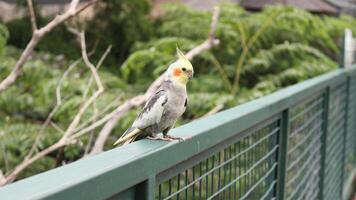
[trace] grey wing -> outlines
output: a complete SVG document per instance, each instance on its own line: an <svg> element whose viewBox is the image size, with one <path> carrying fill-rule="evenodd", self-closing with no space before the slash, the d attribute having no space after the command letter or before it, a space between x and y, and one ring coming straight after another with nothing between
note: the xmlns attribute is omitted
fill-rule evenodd
<svg viewBox="0 0 356 200"><path fill-rule="evenodd" d="M168 98L167 94L165 90L159 90L153 95L152 95L137 118L134 122L132 126L132 127L136 127L140 129L143 129L152 125L159 123L162 117L165 107L166 103L168 102Z"/></svg>

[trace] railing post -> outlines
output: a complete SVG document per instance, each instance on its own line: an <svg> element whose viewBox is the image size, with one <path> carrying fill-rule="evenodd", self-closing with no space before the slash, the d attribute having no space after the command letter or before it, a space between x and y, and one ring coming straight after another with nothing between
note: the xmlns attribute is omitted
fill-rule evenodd
<svg viewBox="0 0 356 200"><path fill-rule="evenodd" d="M328 86L325 91L324 97L323 114L322 134L321 137L321 163L320 172L319 199L323 199L324 187L325 172L326 152L327 139L328 125L328 113L329 109L330 93L330 86Z"/></svg>
<svg viewBox="0 0 356 200"><path fill-rule="evenodd" d="M343 188L344 180L344 175L346 162L347 158L346 145L347 141L348 123L348 114L349 102L350 84L350 80L351 80L349 76L347 74L346 85L346 92L345 109L345 118L344 127L343 144L343 158L341 178L342 178L342 183L341 187ZM342 192L342 189L341 190Z"/></svg>
<svg viewBox="0 0 356 200"><path fill-rule="evenodd" d="M285 198L285 184L286 180L287 156L287 150L289 130L289 109L287 109L282 112L281 126L281 130L278 135L278 144L279 146L277 158L278 158L277 179L277 187L276 194L277 200L284 200Z"/></svg>
<svg viewBox="0 0 356 200"><path fill-rule="evenodd" d="M355 49L354 44L354 40L351 29L346 28L344 32L344 36L342 42L340 63L340 67L343 68L347 68L351 66L354 60L355 55L354 54Z"/></svg>
<svg viewBox="0 0 356 200"><path fill-rule="evenodd" d="M137 185L137 186L135 189L135 200L154 200L155 196L156 180L155 175L153 175L148 178L148 179L141 183Z"/></svg>

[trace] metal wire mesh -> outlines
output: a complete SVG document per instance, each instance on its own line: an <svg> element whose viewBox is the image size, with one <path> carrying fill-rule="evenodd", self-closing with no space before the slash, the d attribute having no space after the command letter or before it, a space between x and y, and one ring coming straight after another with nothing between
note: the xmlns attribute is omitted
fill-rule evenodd
<svg viewBox="0 0 356 200"><path fill-rule="evenodd" d="M263 127L250 130L247 137L234 142L220 151L201 161L194 166L157 185L156 199L237 199L241 200L248 199L273 199L276 185L277 153L278 146L277 141L277 136L280 131L279 120L274 120Z"/></svg>
<svg viewBox="0 0 356 200"><path fill-rule="evenodd" d="M347 131L346 138L345 151L346 155L345 160L345 166L344 181L346 181L355 165L356 165L356 76L352 76L350 80L349 84L348 106L347 108L348 112Z"/></svg>
<svg viewBox="0 0 356 200"><path fill-rule="evenodd" d="M343 184L356 164L356 75L350 79L349 85L345 82L332 87L329 93L325 93L326 89L317 94L289 108L287 144L287 159L285 168L278 159L279 143L282 135L281 119L276 119L247 131L246 137L232 141L221 150L211 154L208 158L204 157L195 165L177 174L173 174L171 178L157 184L156 199L271 199L275 199L277 194L277 185L284 184L285 194L285 199L289 200L310 199L317 199L336 200L341 199ZM277 174L277 166L285 170L286 176L285 183ZM320 185L323 187L322 193Z"/></svg>
<svg viewBox="0 0 356 200"><path fill-rule="evenodd" d="M324 100L323 96L319 95L315 97L305 101L291 108L290 113L290 122L289 126L290 128L288 138L287 165L286 174L287 172L286 187L286 200L299 199L316 199L319 191L319 186L320 176L319 172L321 164L321 141L323 118L323 108Z"/></svg>
<svg viewBox="0 0 356 200"><path fill-rule="evenodd" d="M342 175L343 175L344 148L345 122L346 103L347 91L347 85L343 83L333 88L330 93L330 97L328 119L328 129L326 137L326 146L324 180L324 193L323 195L324 199L329 200L327 199L334 200L341 199L343 179Z"/></svg>

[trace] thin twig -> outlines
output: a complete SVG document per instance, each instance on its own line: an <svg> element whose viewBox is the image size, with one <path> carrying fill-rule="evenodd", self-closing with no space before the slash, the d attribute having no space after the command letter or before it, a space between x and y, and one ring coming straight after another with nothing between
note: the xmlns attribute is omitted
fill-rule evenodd
<svg viewBox="0 0 356 200"><path fill-rule="evenodd" d="M123 104L118 107L113 111L89 126L85 128L84 128L73 135L74 138L77 138L98 127L104 124L105 123L114 124L113 120L118 119L124 114L128 112L131 109L140 105L144 103L146 98L145 95L138 95L128 100Z"/></svg>
<svg viewBox="0 0 356 200"><path fill-rule="evenodd" d="M80 108L78 112L62 136L61 139L52 145L23 160L20 164L16 166L14 170L5 176L5 181L0 182L0 186L11 182L15 180L18 175L24 170L29 167L32 163L42 158L52 152L67 145L76 143L77 141L75 137L72 137L75 129L79 123L83 114L87 110L89 106L93 104L97 98L104 90L104 88L101 82L100 78L98 74L95 66L89 61L85 43L85 36L83 31L80 35L82 51L82 56L85 64L89 68L96 83L98 88L91 97L86 100Z"/></svg>
<svg viewBox="0 0 356 200"><path fill-rule="evenodd" d="M218 21L220 13L220 8L217 6L215 6L213 10L212 19L212 23L211 21L209 36L207 40L206 40L202 43L188 52L185 56L189 59L191 59L197 55L213 47L214 46L219 44L220 42L219 40L215 38L215 35Z"/></svg>
<svg viewBox="0 0 356 200"><path fill-rule="evenodd" d="M217 113L218 112L224 108L224 105L220 104L217 105L212 109L211 110L201 117L202 118L210 116Z"/></svg>
<svg viewBox="0 0 356 200"><path fill-rule="evenodd" d="M61 86L65 78L66 77L67 77L70 71L81 62L82 58L78 59L72 63L64 73L58 82L56 88L56 93L57 105L61 105Z"/></svg>
<svg viewBox="0 0 356 200"><path fill-rule="evenodd" d="M70 18L78 14L85 9L98 1L99 0L94 0L88 1L78 8L79 0L72 0L69 8L64 14L58 15L51 21L43 27L39 29L35 29L31 38L31 39L22 53L20 57L17 61L14 67L10 73L5 79L0 82L0 92L4 91L14 83L20 75L23 67L39 42L43 39L42 38L56 27L64 22ZM34 8L30 6L30 10ZM34 27L34 25L31 26Z"/></svg>
<svg viewBox="0 0 356 200"><path fill-rule="evenodd" d="M88 142L85 148L84 157L88 154L92 146L92 142L94 137L94 131L93 129L90 133ZM100 59L96 66L96 70L98 70L101 66L107 56L110 52L112 47L110 44L108 47L101 58ZM92 116L93 122L91 123L95 123L99 115L99 112L97 108L96 99L95 99L93 103L94 114L93 118ZM88 86L86 91L84 94L85 97L91 87L93 80L93 76L91 76L89 82L88 81Z"/></svg>
<svg viewBox="0 0 356 200"><path fill-rule="evenodd" d="M98 88L91 97L87 100L79 110L79 112L78 112L69 126L66 132L61 140L67 140L72 134L74 130L77 126L79 123L82 116L87 109L96 99L104 90L102 83L98 74L95 66L89 61L86 49L85 36L85 34L83 30L80 34L82 52L82 56L85 64L90 70L91 71Z"/></svg>
<svg viewBox="0 0 356 200"><path fill-rule="evenodd" d="M15 168L12 172L5 177L5 181L0 182L0 186L10 183L15 180L18 175L19 174L25 169L31 165L34 162L52 152L61 147L65 145L66 144L62 142L58 142L39 152L32 157L24 160L18 165Z"/></svg>
<svg viewBox="0 0 356 200"><path fill-rule="evenodd" d="M31 24L33 33L37 30L36 16L35 15L33 4L32 0L27 0L27 3L29 11Z"/></svg>
<svg viewBox="0 0 356 200"><path fill-rule="evenodd" d="M25 158L26 159L30 158L32 156L36 149L41 139L44 132L48 126L52 121L52 118L57 111L61 105L61 87L64 80L68 75L71 70L80 63L81 59L78 59L74 62L73 62L63 74L59 81L58 82L56 88L56 104L55 106L47 117L45 121L42 125L39 132L38 132L36 136L35 141L32 146L29 152Z"/></svg>
<svg viewBox="0 0 356 200"><path fill-rule="evenodd" d="M84 157L88 155L92 146L94 135L94 130L92 130L89 135L89 138L86 146L84 150ZM93 103L94 116L93 117L93 123L95 123L98 117L98 113L99 113L98 111L96 99Z"/></svg>
<svg viewBox="0 0 356 200"><path fill-rule="evenodd" d="M89 67L91 71L98 88L98 91L100 91L104 90L104 88L100 79L99 75L97 71L97 68L89 61L86 49L85 35L84 31L82 31L80 36L81 40L82 56L85 64ZM104 54L104 59L110 50L110 46L107 51Z"/></svg>
<svg viewBox="0 0 356 200"><path fill-rule="evenodd" d="M104 113L106 113L113 108L118 106L119 104L118 100L122 97L120 96L117 98L102 109L101 110L98 114L99 117L103 116ZM83 122L79 125L78 126L75 130L74 132L78 132L84 128L89 124L93 124L97 122L97 120L96 119L94 123L94 116L91 117L91 118L84 122Z"/></svg>
<svg viewBox="0 0 356 200"><path fill-rule="evenodd" d="M0 170L0 186L6 184L6 179L1 169Z"/></svg>
<svg viewBox="0 0 356 200"><path fill-rule="evenodd" d="M101 66L103 62L106 58L109 53L110 53L112 46L113 45L109 45L103 55L98 62L96 66L96 70L98 70ZM87 85L88 85L87 89L84 92L83 98L85 99L92 85L93 80L93 76L90 76L90 78ZM75 33L75 31L71 30L72 33Z"/></svg>
<svg viewBox="0 0 356 200"><path fill-rule="evenodd" d="M50 123L53 128L54 128L63 135L65 132L64 130L60 128L57 124L52 121Z"/></svg>
<svg viewBox="0 0 356 200"><path fill-rule="evenodd" d="M90 151L92 146L92 142L94 137L94 130L92 130L90 134L88 142L86 147L85 148L84 156L88 155ZM110 44L108 47L101 58L100 59L96 66L97 71L101 66L107 56L110 52L112 47ZM94 100L93 105L94 111L93 122L91 123L95 123L99 115L99 112L97 108L96 100ZM88 84L88 90L90 89L93 81L93 76L91 76L89 81Z"/></svg>
<svg viewBox="0 0 356 200"><path fill-rule="evenodd" d="M111 52L112 46L113 45L109 45L100 59L97 64L96 67L97 70L101 67L108 54Z"/></svg>
<svg viewBox="0 0 356 200"><path fill-rule="evenodd" d="M32 146L29 152L25 158L25 160L31 157L35 152L42 137L44 133L44 132L50 123L52 119L52 118L57 111L60 105L58 104L56 104L54 108L50 113L43 124L42 125L39 131L36 136L35 141Z"/></svg>

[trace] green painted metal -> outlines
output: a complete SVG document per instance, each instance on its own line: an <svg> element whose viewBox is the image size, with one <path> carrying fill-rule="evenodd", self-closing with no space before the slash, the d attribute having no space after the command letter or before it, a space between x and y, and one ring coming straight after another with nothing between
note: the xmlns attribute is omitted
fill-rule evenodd
<svg viewBox="0 0 356 200"><path fill-rule="evenodd" d="M347 131L346 137L345 152L344 175L344 184L343 195L343 199L349 199L352 191L353 191L352 185L352 181L353 181L356 174L356 169L353 168L356 164L356 97L355 99L356 93L356 76L350 76L349 81L348 106L347 110L348 114Z"/></svg>
<svg viewBox="0 0 356 200"><path fill-rule="evenodd" d="M344 126L343 145L343 155L342 164L343 168L341 172L342 186L343 189L344 187L343 185L346 180L345 177L346 166L347 162L347 158L349 153L346 148L348 132L348 122L349 110L350 86L351 78L348 76L345 83L346 85L346 98L345 102L346 106L345 105ZM342 193L342 188L341 190L341 195Z"/></svg>
<svg viewBox="0 0 356 200"><path fill-rule="evenodd" d="M324 176L325 168L326 148L327 135L328 125L328 116L330 93L330 87L327 87L324 94L323 116L323 123L321 141L321 169L319 172L320 176L319 189L319 196L318 194L319 199L323 199L324 189Z"/></svg>
<svg viewBox="0 0 356 200"><path fill-rule="evenodd" d="M152 200L154 199L156 184L156 179L155 175L152 175L145 181L137 185L135 192L135 199L140 200Z"/></svg>
<svg viewBox="0 0 356 200"><path fill-rule="evenodd" d="M281 131L278 136L278 142L279 146L278 155L278 171L276 179L278 180L277 182L276 195L278 200L284 200L286 196L285 192L286 178L287 158L287 154L288 150L287 145L288 147L289 126L289 109L283 111L282 115L281 124Z"/></svg>
<svg viewBox="0 0 356 200"><path fill-rule="evenodd" d="M169 142L142 140L126 146L113 149L93 157L86 158L70 164L11 184L0 189L0 199L77 199L144 199L163 198L171 196L180 199L192 199L192 196L211 198L216 197L224 199L249 199L254 198L271 199L276 197L274 191L281 188L281 175L275 176L280 165L287 161L278 155L294 156L294 151L300 151L302 146L314 144L302 139L295 142L295 138L308 133L309 128L297 128L306 126L318 129L317 123L322 119L323 127L328 123L330 128L332 139L324 141L323 135L318 138L319 129L309 137L318 136L315 145L320 141L321 151L325 146L325 155L314 166L327 170L326 166L330 166L329 172L319 173L321 177L314 175L313 181L308 181L296 171L298 176L291 176L285 173L286 181L293 181L294 177L304 183L299 185L296 193L310 197L326 186L332 191L333 177L323 177L335 168L344 166L323 165L325 156L325 163L335 160L341 151L336 148L328 147L329 143L336 146L343 144L335 134L338 126L333 126L344 120L339 112L341 108L339 93L335 93L332 100L333 106L327 116L330 121L318 116L318 112L308 111L318 104L318 100L311 104L304 104L329 89L344 83L347 76L356 76L356 67L349 69L339 69L329 73L281 90L267 96L219 113L213 116L196 121L172 130L171 134L177 136L191 136L192 139L182 142ZM293 126L294 131L285 137L291 145L284 149L291 152L277 152L282 149L277 141L277 137L284 126L280 117L285 110L290 110L291 117L302 116L302 120L288 121L289 126ZM318 154L316 149L304 147L310 151L295 159L301 160L300 167L310 173L310 169L304 163L304 159L311 159L310 155L314 156L323 155L323 150ZM330 120L329 113L338 119L336 124ZM286 163L293 167L294 162ZM314 184L322 180L322 184ZM184 191L176 193L184 187ZM284 188L286 194L289 188ZM293 192L287 194L293 196Z"/></svg>
<svg viewBox="0 0 356 200"><path fill-rule="evenodd" d="M346 103L347 90L346 89L346 76L343 82L333 86L330 90L330 95L328 117L328 127L327 131L325 163L324 178L324 194L323 199L328 200L336 200L341 199L343 179L342 177L344 168L343 163L343 150L345 126L344 125L345 121Z"/></svg>
<svg viewBox="0 0 356 200"><path fill-rule="evenodd" d="M280 124L279 126L280 116L275 116L259 125L246 130L243 138L231 138L224 143L224 145L219 145L213 148L215 152L210 152L210 156L206 158L200 158L200 163L197 163L190 167L184 167L183 170L175 171L169 170L171 176L167 179L160 178L159 185L157 189L157 199L179 199L179 197L185 197L182 199L233 199L239 197L239 199L263 199L272 196L276 181L274 175L277 170L277 159L276 155L278 150L277 135L280 131ZM184 179L184 181L179 181L179 178ZM188 165L192 162L188 160ZM162 176L166 177L166 173Z"/></svg>
<svg viewBox="0 0 356 200"><path fill-rule="evenodd" d="M286 189L286 199L294 199L298 198L305 199L316 199L318 195L319 191L318 191L320 179L320 173L314 173L319 171L321 167L321 140L323 132L322 126L323 124L323 110L324 96L321 94L316 94L290 108L290 114L288 142L287 157L288 155L286 172L287 180L285 185Z"/></svg>

